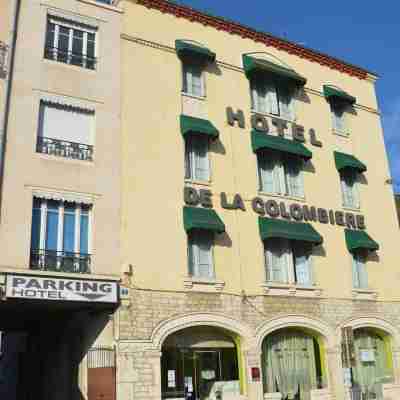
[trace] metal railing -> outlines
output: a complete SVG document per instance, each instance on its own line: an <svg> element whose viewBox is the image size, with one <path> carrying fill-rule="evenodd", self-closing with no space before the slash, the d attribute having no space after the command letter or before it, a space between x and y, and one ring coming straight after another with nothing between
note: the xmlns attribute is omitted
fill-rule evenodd
<svg viewBox="0 0 400 400"><path fill-rule="evenodd" d="M97 58L88 56L81 54L68 51L62 50L56 47L45 47L44 57L47 59L53 60L64 63L82 67L88 69L95 70L97 63Z"/></svg>
<svg viewBox="0 0 400 400"><path fill-rule="evenodd" d="M30 264L31 269L49 271L76 273L90 273L91 265L91 254L86 254L69 252L38 249L31 249Z"/></svg>
<svg viewBox="0 0 400 400"><path fill-rule="evenodd" d="M37 146L36 151L40 153L62 157L69 158L86 161L93 161L93 145L84 144L62 140L40 136L38 136L37 141Z"/></svg>

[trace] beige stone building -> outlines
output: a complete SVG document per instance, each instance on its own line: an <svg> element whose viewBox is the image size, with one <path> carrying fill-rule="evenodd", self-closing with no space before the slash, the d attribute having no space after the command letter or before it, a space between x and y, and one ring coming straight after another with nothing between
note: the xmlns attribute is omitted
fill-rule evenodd
<svg viewBox="0 0 400 400"><path fill-rule="evenodd" d="M400 398L400 314L396 247L400 237L374 84L379 77L365 69L235 23L164 0L10 0L0 5L0 99L2 156L0 210L0 339L0 397L9 400L148 400L240 400L394 400Z"/></svg>
<svg viewBox="0 0 400 400"><path fill-rule="evenodd" d="M164 0L120 1L119 6L124 10L122 36L122 259L129 295L124 296L118 314L118 357L117 386L119 399L350 399L352 390L354 399L400 399L400 333L397 251L399 233L374 84L378 76L362 68L241 25Z"/></svg>

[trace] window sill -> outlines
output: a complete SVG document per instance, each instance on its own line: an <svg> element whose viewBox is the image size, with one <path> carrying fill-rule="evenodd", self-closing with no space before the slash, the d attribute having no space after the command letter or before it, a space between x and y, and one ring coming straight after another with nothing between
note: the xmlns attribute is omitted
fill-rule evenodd
<svg viewBox="0 0 400 400"><path fill-rule="evenodd" d="M297 117L296 117L292 120L286 119L282 117L279 115L256 111L255 109L251 109L251 113L253 114L257 114L265 117L272 118L277 118L288 123L292 124L296 123L297 119Z"/></svg>
<svg viewBox="0 0 400 400"><path fill-rule="evenodd" d="M352 295L354 299L361 300L376 300L378 296L378 292L376 290L367 288L363 289L359 288L353 288L352 291Z"/></svg>
<svg viewBox="0 0 400 400"><path fill-rule="evenodd" d="M43 62L50 65L59 66L60 68L64 68L69 70L73 70L77 71L86 72L90 74L95 74L98 72L97 65L95 69L86 68L81 66L78 66L55 60L43 57Z"/></svg>
<svg viewBox="0 0 400 400"><path fill-rule="evenodd" d="M322 289L319 287L314 285L310 286L304 286L288 283L269 282L265 282L262 286L264 290L265 294L272 295L290 296L305 297L318 297L322 296Z"/></svg>
<svg viewBox="0 0 400 400"><path fill-rule="evenodd" d="M360 207L357 208L355 207L346 206L342 205L342 208L345 210L355 212L360 212Z"/></svg>
<svg viewBox="0 0 400 400"><path fill-rule="evenodd" d="M204 101L206 100L206 96L198 96L191 94L183 92L181 92L181 94L183 97L187 97L199 100Z"/></svg>
<svg viewBox="0 0 400 400"><path fill-rule="evenodd" d="M82 166L86 166L91 167L95 166L95 165L94 161L91 161L87 160L87 161L64 157L54 155L50 155L42 153L35 152L35 154L38 158L51 161L64 162L62 163L74 164Z"/></svg>
<svg viewBox="0 0 400 400"><path fill-rule="evenodd" d="M188 276L184 278L183 282L185 290L202 291L222 291L225 286L225 282L223 281L212 279L197 278L195 277Z"/></svg>
<svg viewBox="0 0 400 400"><path fill-rule="evenodd" d="M258 194L262 196L274 197L282 199L289 200L297 201L302 203L306 203L306 198L304 197L298 197L294 196L277 194L264 192L262 191L258 191Z"/></svg>
<svg viewBox="0 0 400 400"><path fill-rule="evenodd" d="M211 186L211 181L202 181L187 179L185 179L185 184L195 185L206 186Z"/></svg>
<svg viewBox="0 0 400 400"><path fill-rule="evenodd" d="M335 135L340 136L346 138L350 138L350 134L347 132L348 133L337 131L333 129L332 132Z"/></svg>

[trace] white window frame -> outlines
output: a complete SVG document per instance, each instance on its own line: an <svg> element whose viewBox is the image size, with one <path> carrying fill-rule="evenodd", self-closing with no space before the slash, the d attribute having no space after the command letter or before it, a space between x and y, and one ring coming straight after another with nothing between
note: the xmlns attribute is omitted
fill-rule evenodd
<svg viewBox="0 0 400 400"><path fill-rule="evenodd" d="M189 275L192 279L196 279L214 281L216 277L215 275L214 256L214 237L212 232L204 231L191 231L188 236L188 269ZM200 240L208 241L209 248L209 252L208 256L209 260L209 270L207 276L204 276L199 273L200 269L199 268L200 265L199 260L199 242Z"/></svg>
<svg viewBox="0 0 400 400"><path fill-rule="evenodd" d="M192 181L205 182L211 182L211 163L209 153L209 140L206 138L201 138L194 136L190 135L185 138L185 179ZM193 141L200 143L206 147L206 158L205 162L207 165L207 179L197 176L197 166L199 162L199 158L195 150L193 145Z"/></svg>
<svg viewBox="0 0 400 400"><path fill-rule="evenodd" d="M64 27L69 29L68 56L67 60L67 64L71 64L72 57L73 37L73 30L79 30L83 32L82 53L83 60L82 67L86 69L87 53L88 33L91 33L95 35L94 44L94 60L97 60L98 34L96 28L90 28L86 26L59 18L48 15L47 24L51 23L55 25L54 33L53 50L54 48L53 57L54 60L59 61L57 56L58 52L59 32L60 26ZM94 69L96 69L96 61L95 61ZM46 26L46 36L47 34L47 28Z"/></svg>
<svg viewBox="0 0 400 400"><path fill-rule="evenodd" d="M296 101L294 93L289 89L287 89L272 82L264 80L259 80L253 79L250 84L251 96L251 102L252 100L251 108L253 112L275 116L290 122L294 122L296 119L296 106L295 108ZM261 85L267 92L265 96L260 96ZM265 109L260 108L260 101L263 101L265 105ZM283 97L289 98L289 102L283 102ZM287 108L287 113L282 112L283 108ZM284 97L282 92L287 92ZM287 103L287 107L283 105Z"/></svg>
<svg viewBox="0 0 400 400"><path fill-rule="evenodd" d="M302 199L305 199L303 165L299 165L299 172L296 178L297 182L296 184L299 188L297 193L293 193L293 184L291 184L291 178L288 168L288 160L283 156L277 152L257 153L257 167L259 186L259 192L277 195ZM264 157L271 157L271 162L275 164L272 169L271 179L273 188L269 191L265 186L263 182L263 174L260 164L264 162L262 159ZM302 163L301 158L297 162Z"/></svg>
<svg viewBox="0 0 400 400"><path fill-rule="evenodd" d="M339 173L341 189L342 197L342 203L343 207L347 208L356 209L360 209L360 200L358 184L358 171L351 169L349 170L344 170ZM352 179L352 184L350 187L345 180Z"/></svg>
<svg viewBox="0 0 400 400"><path fill-rule="evenodd" d="M364 289L368 289L368 281L367 260L367 255L359 252L356 252L351 254L352 276L353 288L362 290Z"/></svg>
<svg viewBox="0 0 400 400"><path fill-rule="evenodd" d="M287 239L279 239L275 238L275 239L266 240L264 244L265 270L267 283L273 283L293 285L307 287L314 286L314 279L312 257L312 252L308 249L305 250L306 263L310 280L303 283L298 281L296 267L296 261L294 245ZM279 260L280 266L282 269L281 274L286 277L286 279L278 280L271 279L274 273L271 270L272 265L274 265L274 261ZM271 250L271 246L279 249L279 257Z"/></svg>
<svg viewBox="0 0 400 400"><path fill-rule="evenodd" d="M194 63L190 62L186 62L182 61L182 93L188 96L203 99L206 97L205 73L204 69L201 65ZM193 89L193 84L189 84L193 79L193 75L192 70L197 68L200 73L200 93L194 93L192 89Z"/></svg>
<svg viewBox="0 0 400 400"><path fill-rule="evenodd" d="M346 106L344 105L340 106L336 104L332 103L330 103L330 107L332 127L333 132L339 135L348 137L349 135L348 122ZM341 116L338 115L338 113L341 113Z"/></svg>
<svg viewBox="0 0 400 400"><path fill-rule="evenodd" d="M48 203L50 199L35 197L34 199L40 200L41 204L40 211L41 209L40 218L41 223L40 228L39 249L32 249L35 250L46 250L47 217ZM57 245L57 252L63 252L63 239L64 229L63 225L64 221L64 208L67 201L61 200L54 200L59 202L58 215ZM82 203L76 203L75 222L74 254L80 254L80 227L81 217ZM92 255L92 226L93 204L86 204L89 206L88 213L88 255Z"/></svg>

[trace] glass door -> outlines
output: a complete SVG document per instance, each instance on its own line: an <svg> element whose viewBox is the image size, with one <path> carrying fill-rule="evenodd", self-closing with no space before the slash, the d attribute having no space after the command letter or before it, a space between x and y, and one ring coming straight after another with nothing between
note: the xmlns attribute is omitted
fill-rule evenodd
<svg viewBox="0 0 400 400"><path fill-rule="evenodd" d="M215 383L216 382L221 380L221 355L219 350L213 351L194 351L196 383L196 392L197 400L212 400L216 399L216 393L217 389Z"/></svg>

